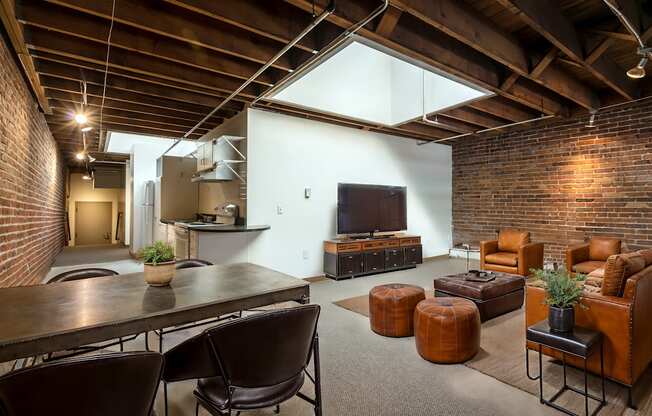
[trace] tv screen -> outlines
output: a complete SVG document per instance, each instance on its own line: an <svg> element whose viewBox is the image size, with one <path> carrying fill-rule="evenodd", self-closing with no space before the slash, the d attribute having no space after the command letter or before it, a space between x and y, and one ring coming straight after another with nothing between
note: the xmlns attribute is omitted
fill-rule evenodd
<svg viewBox="0 0 652 416"><path fill-rule="evenodd" d="M406 187L374 185L352 184L339 183L338 190L337 233L342 234L369 233L387 231L398 231L407 229L406 200Z"/></svg>

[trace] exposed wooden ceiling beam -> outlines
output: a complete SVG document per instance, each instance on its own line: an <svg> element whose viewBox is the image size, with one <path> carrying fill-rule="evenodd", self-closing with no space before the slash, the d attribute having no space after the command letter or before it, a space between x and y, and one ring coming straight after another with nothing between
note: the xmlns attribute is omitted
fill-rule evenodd
<svg viewBox="0 0 652 416"><path fill-rule="evenodd" d="M530 76L537 78L541 75L550 64L557 58L559 51L557 47L553 46L539 61L533 68L530 73Z"/></svg>
<svg viewBox="0 0 652 416"><path fill-rule="evenodd" d="M24 73L30 85L32 91L41 109L47 114L51 113L49 106L39 79L33 64L32 58L27 49L23 36L21 28L16 18L15 5L13 0L0 0L0 19L2 22L9 39L22 67Z"/></svg>
<svg viewBox="0 0 652 416"><path fill-rule="evenodd" d="M121 110L109 108L104 108L102 118L106 118L108 120L114 119L133 120L154 123L164 126L172 126L184 128L187 130L195 125L195 123L191 121L175 119L157 115L144 114L125 110ZM70 120L73 118L69 108L52 106L53 110L53 115ZM91 122L96 124L99 119L99 110L98 110L91 114ZM196 129L199 132L208 132L212 127L207 126Z"/></svg>
<svg viewBox="0 0 652 416"><path fill-rule="evenodd" d="M153 7L148 3L134 0L119 0L115 12L115 22L202 47L261 63L265 63L278 52L282 45L277 42L234 28L226 28L222 25L200 20L196 16L190 17L161 6ZM112 2L77 0L46 0L52 3L67 7L78 11L107 19L111 19ZM295 69L288 56L282 56L273 67L285 70ZM302 53L303 58L310 55L306 52Z"/></svg>
<svg viewBox="0 0 652 416"><path fill-rule="evenodd" d="M516 95L511 91L500 91L500 84L503 71L492 60L441 33L422 29L415 17L416 26L412 20L405 21L402 17L389 38L385 38L366 28L361 29L358 34L389 48L410 58L420 61L504 96L509 99L540 111L542 101L544 105L544 109L547 114L568 114L568 107L561 101L541 94L537 91L532 89L526 84L521 84L521 93ZM367 15L369 11L356 2L338 3L338 10L336 14L329 17L330 22L342 28L347 28ZM308 12L312 10L312 2L308 0L284 0L289 3ZM323 0L319 3L323 7ZM528 94L522 94L524 90Z"/></svg>
<svg viewBox="0 0 652 416"><path fill-rule="evenodd" d="M158 135L162 137L173 138L181 137L187 130L176 128L148 127L142 127L137 123L121 122L113 121L103 123L103 129L112 131L129 133L153 135ZM51 116L47 116L49 126L55 131L52 132L63 133L69 130L67 121L63 120L59 120ZM203 134L193 133L187 139L199 139Z"/></svg>
<svg viewBox="0 0 652 416"><path fill-rule="evenodd" d="M165 134L171 134L181 136L189 129L183 126L173 125L132 118L127 118L117 117L107 114L102 117L102 129L106 130L110 125L135 127L145 129L151 129L158 132L161 131L169 132ZM53 113L53 115L48 115L46 119L49 125L65 125L70 123L70 119L61 115L60 113ZM95 129L99 129L99 119L89 123L90 127L91 126ZM207 130L195 132L197 138L209 131Z"/></svg>
<svg viewBox="0 0 652 416"><path fill-rule="evenodd" d="M465 43L509 68L521 76L530 77L529 71L530 67L528 51L523 47L513 35L505 32L487 18L469 9L461 2L450 0L442 0L435 2L427 0L392 0L392 2L414 16L454 38ZM599 108L599 100L597 94L588 87L566 73L551 65L539 78L530 78L546 87L586 108Z"/></svg>
<svg viewBox="0 0 652 416"><path fill-rule="evenodd" d="M108 79L116 78L143 83L150 84L151 88L159 88L159 94L168 94L168 91L180 90L186 92L222 98L226 96L225 92L205 87L200 87L169 79L156 77L152 75L140 74L116 68L109 67L108 72ZM103 86L104 66L68 57L52 54L45 52L31 51L39 72L45 72L50 71L50 67L43 69L45 63L51 64L62 65L69 67L81 74L100 74L102 77L102 84ZM251 100L244 96L237 96L228 103L226 108L232 108L229 106L234 105L233 109L238 112L243 103ZM171 97L175 96L173 91Z"/></svg>
<svg viewBox="0 0 652 416"><path fill-rule="evenodd" d="M188 103L179 102L157 97L140 94L136 92L123 90L115 90L111 88L107 88L105 98L137 104L169 109L201 116L206 114L210 111L209 107ZM43 84L46 89L63 91L75 94L81 94L79 82L53 77L46 75L42 75ZM92 84L87 86L87 97L95 97L101 99L103 92L102 87ZM233 111L227 110L221 110L214 116L227 118L237 114Z"/></svg>
<svg viewBox="0 0 652 416"><path fill-rule="evenodd" d="M467 105L477 110L499 117L504 118L512 122L517 122L527 120L535 117L530 113L514 106L502 97L494 97L489 99L479 100L473 102Z"/></svg>
<svg viewBox="0 0 652 416"><path fill-rule="evenodd" d="M469 123L475 124L477 126L485 128L497 127L507 123L501 119L495 118L482 112L466 107L461 108L452 109L443 113L445 116Z"/></svg>
<svg viewBox="0 0 652 416"><path fill-rule="evenodd" d="M507 91L513 86L520 76L517 72L512 72L502 83L500 87L501 90L506 91Z"/></svg>
<svg viewBox="0 0 652 416"><path fill-rule="evenodd" d="M548 1L538 0L497 0L502 4L515 7L520 11L519 17L563 52L583 65L585 69L595 77L599 79L627 99L632 99L639 96L638 88L634 82L625 75L625 71L612 61L603 55L598 57L589 65L585 59L583 43L572 21L562 14L558 7ZM594 104L591 108L598 108Z"/></svg>
<svg viewBox="0 0 652 416"><path fill-rule="evenodd" d="M585 60L586 64L592 65L599 58L616 42L614 38L606 37L588 54Z"/></svg>
<svg viewBox="0 0 652 416"><path fill-rule="evenodd" d="M223 101L223 97L218 95L193 92L173 87L166 87L112 74L107 77L107 91L116 90L131 92L153 97L163 98L182 103L196 104L213 108ZM104 80L103 73L82 69L56 62L36 60L37 71L41 77L46 76L59 78L78 82L84 80L90 85L104 86ZM243 104L234 100L225 105L222 109L238 112L243 109Z"/></svg>
<svg viewBox="0 0 652 416"><path fill-rule="evenodd" d="M142 75L153 76L202 88L214 89L221 92L230 93L241 85L240 81L232 78L219 75L210 72L173 65L165 61L124 50L114 49L111 53L109 67ZM47 32L40 29L31 28L26 31L26 38L30 49L39 52L44 52L85 62L90 63L104 67L105 61L105 51L95 48L85 40L56 33ZM252 84L243 91L241 95L250 98L258 95L262 90L256 85Z"/></svg>
<svg viewBox="0 0 652 416"><path fill-rule="evenodd" d="M625 32L620 32L612 31L597 29L586 29L585 32L588 33L601 35L617 40L626 41L634 43L637 43L636 38L629 33Z"/></svg>
<svg viewBox="0 0 652 416"><path fill-rule="evenodd" d="M180 65L192 67L243 80L247 79L260 68L260 64L213 51L168 38L164 38L150 32L140 31L118 23L114 25L111 36L111 47L135 52L169 61ZM96 42L88 45L106 53L108 32L108 28L105 20L94 16L79 14L58 6L52 5L47 8L27 2L20 9L20 20L24 25L48 30ZM264 73L254 81L268 86L273 84L285 75L285 71L271 68L271 72Z"/></svg>
<svg viewBox="0 0 652 416"><path fill-rule="evenodd" d="M379 36L385 37L389 37L393 31L397 24L400 17L403 12L399 9L390 5L385 11L381 18L381 19L376 28L375 31Z"/></svg>
<svg viewBox="0 0 652 416"><path fill-rule="evenodd" d="M287 43L306 27L309 23L309 17L294 8L276 2L248 0L226 1L202 0L163 0L176 6L214 19L267 38L275 40L281 43ZM311 32L295 46L311 53L316 50L320 50L322 46L316 32Z"/></svg>

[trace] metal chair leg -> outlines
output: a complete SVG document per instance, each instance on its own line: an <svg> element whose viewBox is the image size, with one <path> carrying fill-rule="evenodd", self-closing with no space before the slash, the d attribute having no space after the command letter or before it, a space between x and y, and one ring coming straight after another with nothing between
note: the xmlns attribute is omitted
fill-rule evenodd
<svg viewBox="0 0 652 416"><path fill-rule="evenodd" d="M313 349L313 358L315 378L314 389L315 387L315 416L322 416L322 407L321 386L320 367L319 344L319 339L318 334L315 334Z"/></svg>
<svg viewBox="0 0 652 416"><path fill-rule="evenodd" d="M119 338L120 352L123 352L124 350L123 340L122 337Z"/></svg>
<svg viewBox="0 0 652 416"><path fill-rule="evenodd" d="M281 405L277 404L274 410L274 413L279 414L280 412L280 406Z"/></svg>
<svg viewBox="0 0 652 416"><path fill-rule="evenodd" d="M148 337L149 339L148 335L148 331L146 331L145 334L145 347L146 351L150 351L149 346Z"/></svg>
<svg viewBox="0 0 652 416"><path fill-rule="evenodd" d="M168 416L168 405L167 388L167 384L164 380L163 384L164 392L164 402L165 412L165 416Z"/></svg>
<svg viewBox="0 0 652 416"><path fill-rule="evenodd" d="M162 353L163 347L163 329L159 330L162 331L158 334L159 336L159 353Z"/></svg>
<svg viewBox="0 0 652 416"><path fill-rule="evenodd" d="M199 403L200 402L196 401L195 414L195 416L198 416L199 412Z"/></svg>

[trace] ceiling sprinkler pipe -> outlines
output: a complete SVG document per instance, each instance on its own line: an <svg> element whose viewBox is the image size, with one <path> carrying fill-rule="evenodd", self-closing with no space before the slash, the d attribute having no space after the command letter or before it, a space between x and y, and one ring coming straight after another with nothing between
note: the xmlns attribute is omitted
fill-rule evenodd
<svg viewBox="0 0 652 416"><path fill-rule="evenodd" d="M287 44L239 87L234 91L201 120L166 150L163 155L167 154L171 150L184 139L188 137L218 111L239 94L251 83L278 60L282 56L293 47L320 23L335 11L335 2L332 0L326 9L311 22L303 31Z"/></svg>

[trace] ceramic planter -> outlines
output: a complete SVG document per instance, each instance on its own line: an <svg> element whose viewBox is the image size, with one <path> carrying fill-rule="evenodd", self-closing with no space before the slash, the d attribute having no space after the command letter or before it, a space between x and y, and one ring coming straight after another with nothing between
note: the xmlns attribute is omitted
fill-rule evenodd
<svg viewBox="0 0 652 416"><path fill-rule="evenodd" d="M153 264L145 263L144 268L144 278L146 282L151 286L165 286L169 285L175 274L175 261L171 261L169 262L159 263L155 265Z"/></svg>
<svg viewBox="0 0 652 416"><path fill-rule="evenodd" d="M555 332L570 332L573 330L575 322L575 311L573 307L561 308L550 306L548 319L551 330Z"/></svg>

